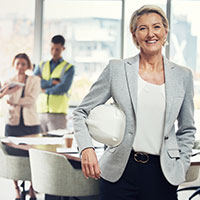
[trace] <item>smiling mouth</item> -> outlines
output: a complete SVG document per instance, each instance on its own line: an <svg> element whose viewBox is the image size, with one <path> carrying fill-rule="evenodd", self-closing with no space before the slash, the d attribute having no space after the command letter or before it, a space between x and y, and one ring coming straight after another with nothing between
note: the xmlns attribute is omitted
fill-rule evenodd
<svg viewBox="0 0 200 200"><path fill-rule="evenodd" d="M151 44L155 44L158 40L146 40L146 43Z"/></svg>

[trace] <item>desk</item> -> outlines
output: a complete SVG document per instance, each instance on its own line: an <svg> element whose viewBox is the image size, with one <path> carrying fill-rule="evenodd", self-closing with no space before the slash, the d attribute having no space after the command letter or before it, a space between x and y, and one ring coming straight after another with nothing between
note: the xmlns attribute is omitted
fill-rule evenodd
<svg viewBox="0 0 200 200"><path fill-rule="evenodd" d="M57 148L65 148L65 145L63 144L39 145L41 144L35 145L21 144L17 144L10 142L4 142L4 141L2 142L5 146L6 144L5 149L8 153L8 154L12 154L13 151L13 155L17 155L18 151L20 153L22 152L22 155L27 156L28 156L28 153L27 153L30 148L32 148L49 151L53 152L57 152ZM64 154L73 166L73 167L78 168L80 168L80 163L81 160L78 153L76 154L64 153ZM34 138L39 137L39 138L48 137L45 135L39 134L35 134L33 135L29 135L24 137L30 138ZM23 153L23 151L24 151L26 152ZM79 163L75 163L78 162L80 162ZM12 148L9 148L10 147ZM13 148L15 149L12 149Z"/></svg>
<svg viewBox="0 0 200 200"><path fill-rule="evenodd" d="M58 148L66 148L65 144L39 144L35 145L23 144L16 144L12 142L6 142L2 141L3 144L9 147L16 149L16 153L18 149L19 150L27 151L31 148L37 149L44 150L58 153L61 153L57 151ZM76 143L74 138L73 142L73 146L77 152L70 153L70 152L65 153L65 152L60 154L62 154L66 156L68 160L80 162L81 160L79 156L78 152L76 149ZM43 138L41 139L47 138L47 137L52 139L54 138L58 139L58 137L48 137L48 135L38 134L33 134L35 135L30 135L22 137L23 138ZM98 149L98 153L100 157L103 153L104 149L104 145L98 143L96 149ZM59 138L62 140L62 139L60 136ZM18 138L20 138L19 136Z"/></svg>
<svg viewBox="0 0 200 200"><path fill-rule="evenodd" d="M19 144L19 145L9 142L11 143L7 143L3 142L3 144L5 144L10 147L17 149L28 151L31 147L32 148L49 151L53 152L57 152L57 148L65 148L65 145L63 144L39 145L29 145ZM64 155L70 160L72 160L80 162L81 160L78 153L77 154L73 153L61 153ZM196 155L191 157L191 166L200 166L200 154L198 154ZM39 137L41 138L48 137L48 135L39 134L35 134L33 135L29 135L24 137L31 138ZM98 151L99 149L98 153L103 154L103 144L101 147L97 147ZM75 141L76 140L73 140L73 144ZM51 137L52 139L52 136Z"/></svg>
<svg viewBox="0 0 200 200"><path fill-rule="evenodd" d="M200 166L200 154L194 156L192 156L191 159L191 166Z"/></svg>

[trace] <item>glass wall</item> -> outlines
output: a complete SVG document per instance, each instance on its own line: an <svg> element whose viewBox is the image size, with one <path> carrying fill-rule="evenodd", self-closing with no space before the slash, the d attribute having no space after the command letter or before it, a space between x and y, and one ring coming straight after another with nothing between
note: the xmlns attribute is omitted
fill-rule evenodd
<svg viewBox="0 0 200 200"><path fill-rule="evenodd" d="M50 39L56 34L62 34L66 39L66 49L63 56L64 58L75 66L76 73L72 88L71 105L77 105L85 95L91 85L106 65L111 58L120 58L121 52L121 19L122 1L79 1L59 0L59 5L57 0L49 0L44 2L44 15L42 59L47 60L51 58L50 53Z"/></svg>
<svg viewBox="0 0 200 200"><path fill-rule="evenodd" d="M31 58L33 52L34 30L34 22L35 4L35 0L20 0L16 1L10 0L1 1L0 13L0 36L1 40L0 51L0 61L1 65L0 70L0 80L6 80L12 75L10 69L13 57L18 53L23 52L27 53Z"/></svg>
<svg viewBox="0 0 200 200"><path fill-rule="evenodd" d="M17 0L19 1L8 0L4 1L2 0L0 10L0 37L1 41L0 50L0 83L2 84L6 81L13 76L14 71L11 66L12 64L12 60L15 55L19 53L26 53L32 58L33 49L34 35L34 22L35 4L35 0ZM3 136L4 132L4 121L2 117L7 113L7 107L5 107L4 103L6 100L6 98L0 100L0 124L1 128L0 132L0 136Z"/></svg>
<svg viewBox="0 0 200 200"><path fill-rule="evenodd" d="M132 41L132 37L129 31L129 23L131 15L138 8L146 4L151 4L160 6L166 11L167 0L133 0L69 0L46 0L40 2L44 4L44 10L43 15L44 21L43 25L42 54L42 60L47 60L51 58L50 51L50 40L56 34L62 34L66 39L66 49L63 56L66 60L72 63L76 68L76 73L74 82L72 88L71 105L75 105L79 104L83 96L87 93L90 86L96 79L111 58L120 58L122 54L124 58L132 56L138 53L138 49L134 45ZM197 128L200 124L200 41L199 14L200 0L171 0L170 37L169 45L170 55L170 60L190 68L193 72L194 76L195 96L194 100L195 104L195 116ZM0 53L0 80L3 81L8 79L12 74L10 68L13 57L20 52L25 52L32 58L34 43L34 30L35 0L20 0L18 1L9 0L2 1L0 11L0 36L1 40ZM124 2L124 13L122 13L122 1ZM124 26L124 35L121 34L122 30L122 23ZM122 21L122 15L124 15L124 21ZM123 40L123 49L122 45L121 37Z"/></svg>
<svg viewBox="0 0 200 200"><path fill-rule="evenodd" d="M194 99L195 107L195 120L198 130L200 130L200 35L199 20L200 14L199 9L200 5L200 1L192 0L173 0L171 3L171 26L170 55L170 59L179 64L185 66L189 68L193 71L194 79L194 83L195 95ZM200 133L196 136L200 138Z"/></svg>

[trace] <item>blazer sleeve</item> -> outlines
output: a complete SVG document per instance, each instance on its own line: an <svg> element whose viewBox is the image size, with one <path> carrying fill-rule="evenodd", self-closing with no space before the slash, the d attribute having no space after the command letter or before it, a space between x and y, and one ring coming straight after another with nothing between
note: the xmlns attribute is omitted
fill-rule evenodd
<svg viewBox="0 0 200 200"><path fill-rule="evenodd" d="M73 113L73 117L74 125L75 136L79 149L80 152L85 149L91 147L93 148L92 140L89 134L87 126L85 122L85 120L89 114L90 110L99 105L102 104L106 103L107 100L110 99L111 95L111 72L112 70L111 61L99 77L97 81L93 84L89 92L84 98L80 105L77 107Z"/></svg>
<svg viewBox="0 0 200 200"><path fill-rule="evenodd" d="M26 86L31 88L28 88L27 92L25 92L25 96L20 98L17 104L17 105L24 106L28 106L34 104L35 104L37 98L40 93L41 89L40 84L40 78L37 76L33 76L31 81L30 84L32 85L28 85Z"/></svg>
<svg viewBox="0 0 200 200"><path fill-rule="evenodd" d="M185 88L186 86L185 94L181 108L177 119L178 121L178 129L176 133L178 144L181 152L180 153L182 162L184 162L184 166L186 167L186 172L190 165L190 156L192 153L192 148L194 144L196 128L195 129L194 118L194 104L193 99L194 95L193 80L192 72L189 70L188 76L185 82L186 83Z"/></svg>

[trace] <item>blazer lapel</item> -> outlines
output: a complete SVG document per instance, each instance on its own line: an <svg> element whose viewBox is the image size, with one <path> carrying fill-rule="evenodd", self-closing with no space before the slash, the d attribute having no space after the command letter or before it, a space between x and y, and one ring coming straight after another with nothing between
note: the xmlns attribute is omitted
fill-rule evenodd
<svg viewBox="0 0 200 200"><path fill-rule="evenodd" d="M166 100L166 104L165 121L165 130L167 129L168 122L170 118L170 113L173 106L173 100L176 94L175 94L177 86L176 79L174 79L174 73L173 71L174 67L170 65L169 61L164 57L163 56L164 61L164 65L165 81L165 88ZM164 131L164 135L166 132L166 131Z"/></svg>
<svg viewBox="0 0 200 200"><path fill-rule="evenodd" d="M170 121L170 113L173 106L173 100L176 95L177 88L177 84L178 78L176 79L175 80L173 72L174 66L171 66L168 60L164 57L163 56L164 64L165 83L166 103L165 122L165 129L167 130L168 121ZM137 90L138 84L138 79L139 59L139 54L132 58L130 58L125 60L125 69L127 82L130 96L132 101L133 109L135 112L136 115L137 111L137 94L138 88Z"/></svg>
<svg viewBox="0 0 200 200"><path fill-rule="evenodd" d="M139 60L139 54L134 57L126 60L125 61L125 67L127 82L130 96L132 101L133 109L135 112L136 115L137 107L137 88L138 76Z"/></svg>

